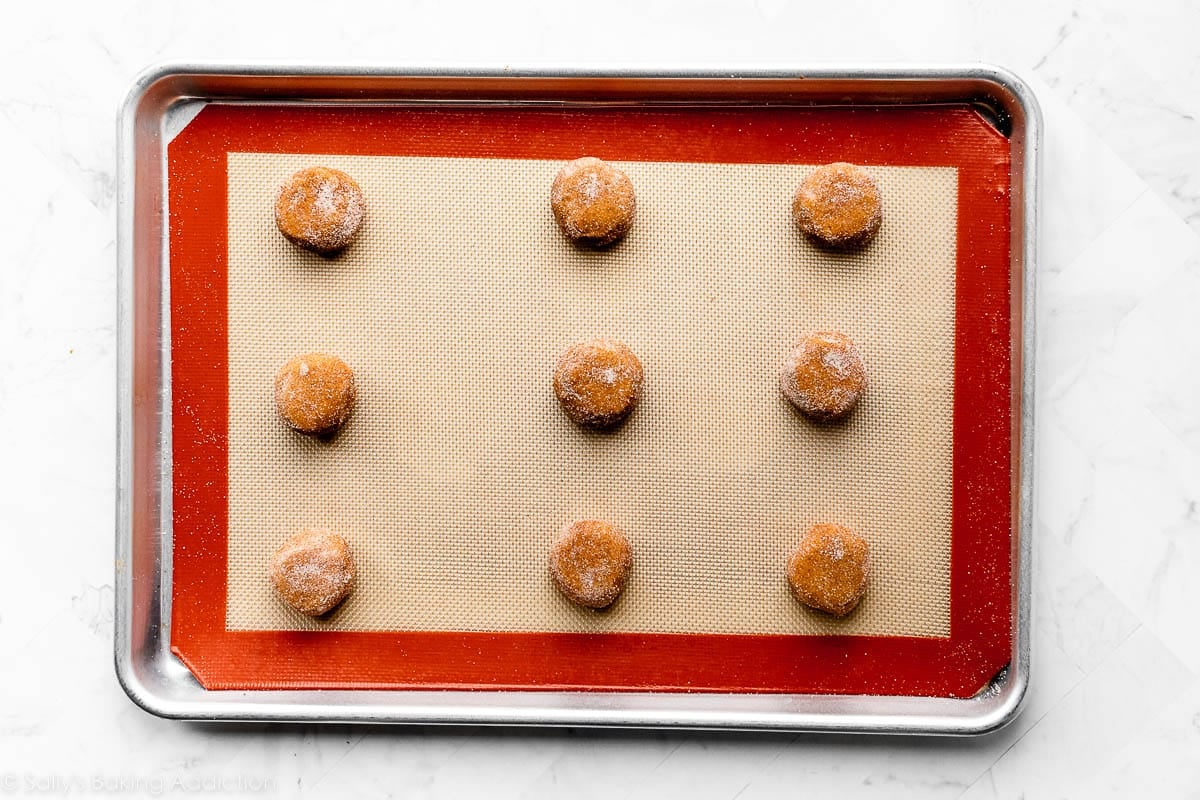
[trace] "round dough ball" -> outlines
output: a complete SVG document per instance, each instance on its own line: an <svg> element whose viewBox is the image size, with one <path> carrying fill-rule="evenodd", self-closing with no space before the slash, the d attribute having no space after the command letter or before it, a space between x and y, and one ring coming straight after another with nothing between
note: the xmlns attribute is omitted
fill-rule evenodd
<svg viewBox="0 0 1200 800"><path fill-rule="evenodd" d="M594 429L605 429L619 424L632 412L640 398L644 375L642 364L633 352L624 344L611 338L598 338L593 340L572 345L560 356L553 378L553 389L565 413L577 424Z"/></svg>
<svg viewBox="0 0 1200 800"><path fill-rule="evenodd" d="M817 524L812 527L789 559L787 567L787 580L794 596L804 604L837 617L846 616L857 606L864 594L870 570L869 546L866 540L843 526L835 524Z"/></svg>
<svg viewBox="0 0 1200 800"><path fill-rule="evenodd" d="M866 371L859 352L849 337L839 332L818 332L805 337L792 352L786 361L779 380L779 388L784 397L803 413L816 420L829 421L844 417L854 408L867 385Z"/></svg>
<svg viewBox="0 0 1200 800"><path fill-rule="evenodd" d="M838 162L819 167L804 180L794 196L792 211L795 222L803 232L820 244L837 249L858 247L866 244L875 237L882 223L881 199L877 185L863 169L853 164Z"/></svg>
<svg viewBox="0 0 1200 800"><path fill-rule="evenodd" d="M275 553L270 564L270 578L280 596L290 607L306 615L316 617L328 612L344 600L352 590L356 574L356 566L347 542L342 536L325 529L307 529L289 538Z"/></svg>
<svg viewBox="0 0 1200 800"><path fill-rule="evenodd" d="M278 413L289 426L303 433L315 435L327 435L338 429L349 417L356 398L356 389L353 371L345 362L334 356L316 353L293 357L279 371L275 379L275 400Z"/></svg>
<svg viewBox="0 0 1200 800"><path fill-rule="evenodd" d="M624 172L594 157L583 157L564 166L556 176L551 189L551 207L558 225L565 235L576 243L593 247L601 247L612 244L626 235L632 225L636 209L636 199L633 184Z"/></svg>
<svg viewBox="0 0 1200 800"><path fill-rule="evenodd" d="M326 255L338 252L348 246L358 232L365 213L365 201L360 187L348 174L335 169L316 166L301 170L292 176L279 188L275 205L275 219L280 232L293 243L304 249Z"/></svg>
<svg viewBox="0 0 1200 800"><path fill-rule="evenodd" d="M549 559L550 574L555 585L561 593L577 604L594 609L604 608L612 604L622 592L632 565L632 549L626 536L617 528L599 520L576 521L567 527L552 547Z"/></svg>

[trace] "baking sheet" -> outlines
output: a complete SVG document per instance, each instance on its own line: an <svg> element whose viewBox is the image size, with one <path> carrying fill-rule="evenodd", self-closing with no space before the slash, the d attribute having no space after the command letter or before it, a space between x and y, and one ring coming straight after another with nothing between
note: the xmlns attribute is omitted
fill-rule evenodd
<svg viewBox="0 0 1200 800"><path fill-rule="evenodd" d="M643 692L629 703L610 693L595 696L618 719L668 720L669 695L650 701L644 690L786 691L793 724L838 727L860 723L816 720L800 691L967 696L994 674L1009 648L1008 605L996 595L1007 586L1007 569L995 558L1005 546L1007 520L991 491L999 486L976 479L1008 468L993 448L1007 404L1004 375L1009 347L1020 349L1006 334L1007 268L994 215L959 212L957 296L969 299L956 310L956 369L984 380L958 380L954 418L962 421L964 408L977 411L954 429L954 544L951 555L951 638L629 634L606 633L610 647L576 660L590 635L573 633L231 631L226 628L225 537L223 505L226 498L224 400L208 409L228 367L212 344L226 345L225 300L215 301L213 288L225 289L225 229L210 223L225 216L225 193L217 200L210 190L226 180L225 154L258 149L287 153L290 142L315 155L314 141L335 142L363 155L390 152L398 142L393 130L421 117L458 117L471 123L421 141L434 154L470 140L479 153L496 157L497 150L561 146L566 134L594 141L599 134L565 114L541 128L509 127L529 110L499 109L484 115L453 108L368 112L282 107L256 110L253 129L230 124L238 112L221 110L172 146L172 295L186 299L172 307L175 528L172 649L207 687L249 689L311 687L494 687L618 689ZM886 117L947 117L941 109L844 109L822 114L820 140L801 127L765 129L762 120L795 119L787 108L757 114L731 108L693 118L705 135L680 140L668 114L646 113L652 124L633 146L642 161L650 153L707 163L736 139L735 161L781 134L770 147L796 147L782 159L795 166L846 157L829 151L831 142L860 162L934 166L955 162L954 126L891 142L877 134ZM601 719L554 694L526 715L511 692L501 691L457 699L488 719ZM968 157L958 179L972 209L1008 207L1006 164L977 156ZM730 702L688 701L686 719L726 719L716 706L745 709L738 718L748 722L759 705L730 697ZM866 727L892 724L879 715L907 713L881 697L869 707L821 701L820 708L851 707ZM430 718L410 706L424 701L412 694L397 718ZM329 115L343 116L341 131L332 134ZM363 692L362 703L379 703L372 692ZM275 695L280 698L307 696L295 691ZM921 707L942 708L932 697ZM465 719L454 707L446 718ZM644 716L620 713L636 706ZM794 157L807 149L812 162ZM959 714L947 704L940 713Z"/></svg>

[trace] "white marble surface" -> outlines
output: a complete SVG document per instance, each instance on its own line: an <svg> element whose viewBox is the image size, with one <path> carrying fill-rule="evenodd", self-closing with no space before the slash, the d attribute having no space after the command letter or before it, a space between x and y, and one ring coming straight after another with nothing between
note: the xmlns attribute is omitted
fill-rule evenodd
<svg viewBox="0 0 1200 800"><path fill-rule="evenodd" d="M0 225L7 252L0 269L0 417L9 421L0 473L3 543L0 588L0 794L291 796L300 792L341 796L634 797L1200 797L1200 321L1200 61L1195 44L1200 7L1188 0L1132 4L1121 1L834 3L822 10L781 0L680 2L610 0L600 12L563 3L293 2L285 14L244 3L109 2L9 4L0 35L0 146L4 167ZM133 74L152 61L189 58L420 62L742 63L987 60L1013 68L1034 86L1046 117L1043 260L1040 269L1039 412L1033 689L1025 714L999 734L975 740L582 732L188 725L151 718L124 698L111 669L114 477L114 113Z"/></svg>

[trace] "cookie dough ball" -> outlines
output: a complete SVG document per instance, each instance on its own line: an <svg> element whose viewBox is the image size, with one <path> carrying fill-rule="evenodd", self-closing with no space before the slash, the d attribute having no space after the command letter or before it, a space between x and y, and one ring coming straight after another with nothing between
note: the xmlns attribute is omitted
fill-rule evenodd
<svg viewBox="0 0 1200 800"><path fill-rule="evenodd" d="M819 332L805 337L792 352L785 363L779 382L781 394L804 414L816 420L829 421L844 417L854 408L867 385L866 371L859 352L849 337L839 332Z"/></svg>
<svg viewBox="0 0 1200 800"><path fill-rule="evenodd" d="M805 179L794 196L792 211L795 222L803 232L820 244L837 249L858 247L866 244L875 237L882 223L882 208L879 190L872 178L860 167L847 163L839 162L820 167Z"/></svg>
<svg viewBox="0 0 1200 800"><path fill-rule="evenodd" d="M279 188L275 205L275 217L278 228L284 236L299 247L324 255L336 253L349 245L359 230L366 209L363 194L357 183L347 174L335 169L317 166L298 171Z"/></svg>
<svg viewBox="0 0 1200 800"><path fill-rule="evenodd" d="M289 426L303 433L315 435L328 435L337 430L349 417L356 398L356 389L353 371L345 362L334 356L316 353L294 357L282 366L275 379L275 401L279 415Z"/></svg>
<svg viewBox="0 0 1200 800"><path fill-rule="evenodd" d="M567 598L580 605L595 609L605 608L613 603L623 590L632 565L632 549L626 536L617 528L599 520L576 521L567 527L552 547L549 560L550 574L555 585Z"/></svg>
<svg viewBox="0 0 1200 800"><path fill-rule="evenodd" d="M553 378L553 389L565 413L577 424L594 429L610 428L622 422L634 409L640 398L644 375L641 363L628 346L614 339L599 338L594 340L573 345L565 351L559 359Z"/></svg>
<svg viewBox="0 0 1200 800"><path fill-rule="evenodd" d="M303 614L316 617L327 613L344 600L352 590L356 574L355 563L346 540L337 534L325 529L307 529L289 539L275 552L270 565L270 578L280 596L286 604Z"/></svg>
<svg viewBox="0 0 1200 800"><path fill-rule="evenodd" d="M812 527L789 559L787 567L787 580L794 596L804 604L837 617L846 616L857 606L864 594L870 570L869 547L867 541L844 526L833 524L817 524Z"/></svg>
<svg viewBox="0 0 1200 800"><path fill-rule="evenodd" d="M565 235L576 243L593 247L601 247L612 244L626 235L632 225L636 208L636 200L633 184L624 172L594 157L584 157L569 163L560 170L551 187L551 205L556 221Z"/></svg>

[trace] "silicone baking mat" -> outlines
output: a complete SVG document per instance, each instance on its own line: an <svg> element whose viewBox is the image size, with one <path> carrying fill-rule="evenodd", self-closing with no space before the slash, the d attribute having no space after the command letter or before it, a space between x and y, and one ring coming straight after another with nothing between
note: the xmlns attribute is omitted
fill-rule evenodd
<svg viewBox="0 0 1200 800"><path fill-rule="evenodd" d="M1002 666L1009 648L1007 141L967 108L864 110L339 110L209 107L171 144L173 389L176 418L174 648L208 688L335 686L480 686L971 694ZM584 434L563 419L548 388L555 355L573 341L600 334L623 338L648 369L646 399L616 433ZM838 159L866 164L881 186L887 217L877 242L856 254L836 255L811 247L789 221L790 196L812 164ZM314 162L345 169L363 185L370 208L361 236L344 255L327 260L295 249L273 230L274 188L293 171ZM774 379L790 345L804 331L833 328L857 340L871 373L871 390L846 425L813 426L779 400ZM846 522L871 540L875 567L867 597L851 618L834 621L796 605L781 576L787 553L808 525L822 519ZM625 168L639 190L638 222L625 242L600 254L564 242L548 212L548 185L563 160L598 154ZM629 531L638 557L627 593L606 613L578 610L556 594L546 577L545 550L565 521L604 517ZM332 526L351 539L361 570L354 596L326 620L309 620L282 607L264 575L277 543L305 524ZM286 357L311 350L338 353L355 367L361 396L352 421L333 442L318 442L287 431L274 417L270 379ZM963 416L973 393L991 405ZM918 142L895 150L900 133Z"/></svg>

